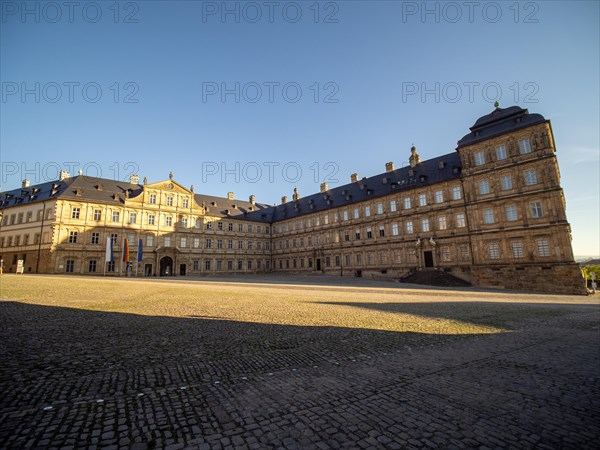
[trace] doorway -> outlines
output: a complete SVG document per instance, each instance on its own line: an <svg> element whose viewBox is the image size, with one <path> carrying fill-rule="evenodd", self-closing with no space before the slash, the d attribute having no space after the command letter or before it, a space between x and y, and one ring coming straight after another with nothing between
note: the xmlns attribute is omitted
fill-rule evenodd
<svg viewBox="0 0 600 450"><path fill-rule="evenodd" d="M166 256L160 259L160 276L172 276L173 274L173 259L170 257Z"/></svg>
<svg viewBox="0 0 600 450"><path fill-rule="evenodd" d="M316 259L316 269L317 271L321 271L321 259L317 258L319 259Z"/></svg>
<svg viewBox="0 0 600 450"><path fill-rule="evenodd" d="M144 276L148 277L152 276L152 264L145 264L144 271Z"/></svg>
<svg viewBox="0 0 600 450"><path fill-rule="evenodd" d="M431 251L424 251L424 260L425 266L426 268L430 268L434 267L433 256L433 252Z"/></svg>
<svg viewBox="0 0 600 450"><path fill-rule="evenodd" d="M186 274L186 264L180 264L180 276L185 276Z"/></svg>

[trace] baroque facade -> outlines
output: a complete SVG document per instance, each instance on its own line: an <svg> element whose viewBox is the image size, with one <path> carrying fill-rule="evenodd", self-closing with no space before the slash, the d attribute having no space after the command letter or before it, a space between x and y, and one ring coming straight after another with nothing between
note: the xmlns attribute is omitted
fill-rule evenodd
<svg viewBox="0 0 600 450"><path fill-rule="evenodd" d="M413 146L408 166L396 169L390 161L382 174L362 179L353 173L349 184L331 189L322 183L320 192L303 198L295 190L291 201L284 197L278 206L259 205L251 195L248 201L237 200L230 191L225 199L194 193L172 179L150 184L133 175L128 183L64 174L56 181L33 186L25 179L21 189L0 193L1 228L0 249L8 273L16 270L18 260L24 261L24 272L155 276L264 272L337 274L343 276L400 277L417 270L439 269L480 286L563 293L585 293L583 277L574 260L550 121L519 107L500 108L477 120L453 152L423 162ZM114 261L105 262L107 238L113 241ZM124 240L128 241L131 265L123 264ZM139 239L142 243L141 262L136 259Z"/></svg>

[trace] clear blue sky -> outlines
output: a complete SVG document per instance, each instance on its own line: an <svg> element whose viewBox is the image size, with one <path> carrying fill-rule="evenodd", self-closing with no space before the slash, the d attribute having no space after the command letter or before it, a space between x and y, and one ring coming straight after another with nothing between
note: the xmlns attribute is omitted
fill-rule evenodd
<svg viewBox="0 0 600 450"><path fill-rule="evenodd" d="M71 10L62 3L26 2L2 2L0 39L2 190L16 188L26 176L35 183L55 177L58 165L85 169L86 174L123 179L134 169L151 182L166 179L170 170L184 186L194 185L197 192L223 196L230 190L243 199L254 193L261 202L274 203L297 187L304 196L317 190L326 176L331 186L348 182L351 173L367 176L382 172L387 161L402 165L407 159L413 142L424 159L454 151L456 144L478 117L491 111L500 87L502 107L517 104L552 120L576 255L599 255L599 121L599 2L477 2L471 11L463 3L378 1L280 2L271 7L263 2L225 2L234 13L223 15L224 2L119 2L81 2ZM221 98L221 87L234 91L239 82L239 103L232 92ZM432 91L422 98L422 88Z"/></svg>

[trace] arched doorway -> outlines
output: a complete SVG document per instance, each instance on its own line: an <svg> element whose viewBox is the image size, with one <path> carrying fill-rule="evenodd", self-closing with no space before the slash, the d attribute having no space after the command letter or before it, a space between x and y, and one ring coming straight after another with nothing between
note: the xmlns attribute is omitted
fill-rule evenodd
<svg viewBox="0 0 600 450"><path fill-rule="evenodd" d="M173 260L170 256L166 256L160 259L160 276L170 276L174 275L173 270Z"/></svg>

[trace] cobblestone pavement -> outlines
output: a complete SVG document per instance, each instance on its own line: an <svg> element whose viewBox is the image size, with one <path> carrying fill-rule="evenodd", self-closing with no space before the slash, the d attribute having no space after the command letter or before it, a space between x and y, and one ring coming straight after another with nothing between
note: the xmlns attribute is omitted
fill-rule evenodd
<svg viewBox="0 0 600 450"><path fill-rule="evenodd" d="M554 313L527 320L512 316L508 332L470 335L412 333L324 326L314 327L242 322L205 317L185 319L77 309L4 300L0 302L0 448L154 448L247 449L270 448L302 449L427 448L595 448L600 438L600 307L594 298L576 305L548 295L548 303L530 303L527 308L550 308ZM448 292L459 305L463 291ZM514 293L514 304L522 303L524 297ZM367 304L356 308L357 315L365 308L380 306Z"/></svg>

